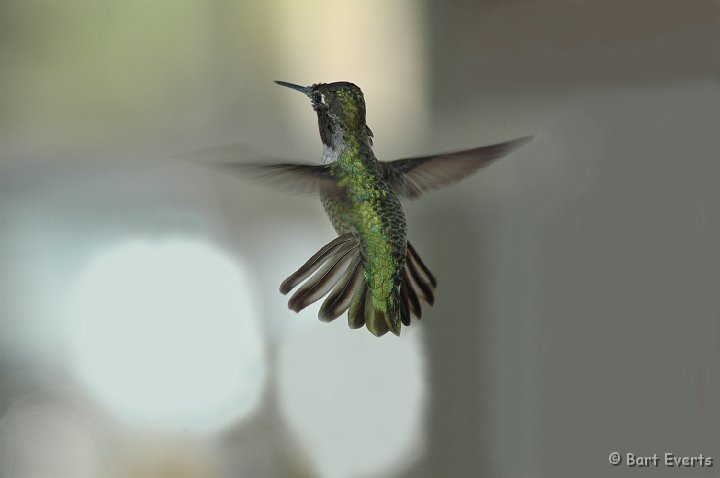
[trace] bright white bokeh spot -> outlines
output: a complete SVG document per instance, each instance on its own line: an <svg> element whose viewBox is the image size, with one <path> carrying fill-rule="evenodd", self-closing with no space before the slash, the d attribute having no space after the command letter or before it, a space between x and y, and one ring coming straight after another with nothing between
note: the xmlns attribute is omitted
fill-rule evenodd
<svg viewBox="0 0 720 478"><path fill-rule="evenodd" d="M71 304L72 332L71 340L72 362L77 377L98 400L121 418L145 425L179 428L203 432L216 430L251 412L259 402L266 375L263 341L259 329L251 285L236 259L223 254L204 242L187 240L137 241L119 245L94 258L82 276Z"/></svg>
<svg viewBox="0 0 720 478"><path fill-rule="evenodd" d="M406 467L422 454L424 445L424 414L426 397L425 366L419 327L404 328L401 337L387 336L378 339L365 330L351 330L344 324L319 324L315 327L297 329L285 339L280 351L278 381L278 390L281 408L300 445L313 461L321 477L391 476Z"/></svg>

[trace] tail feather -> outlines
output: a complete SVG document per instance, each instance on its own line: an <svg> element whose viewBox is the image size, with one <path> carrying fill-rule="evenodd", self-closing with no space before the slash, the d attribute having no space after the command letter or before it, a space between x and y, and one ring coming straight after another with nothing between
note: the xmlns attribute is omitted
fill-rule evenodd
<svg viewBox="0 0 720 478"><path fill-rule="evenodd" d="M420 299L432 306L434 299L435 278L408 241L405 262L402 267L399 286L387 301L388 307L376 307L365 277L364 261L357 242L351 234L344 234L324 246L294 273L283 282L280 289L284 295L304 281L306 282L293 294L288 303L289 308L297 312L327 295L318 314L319 320L332 321L347 311L349 328L359 328L365 325L372 334L379 336L391 331L398 336L402 325L409 326L413 315L419 319L423 316Z"/></svg>
<svg viewBox="0 0 720 478"><path fill-rule="evenodd" d="M359 254L356 254L343 276L323 303L319 313L319 318L324 321L331 321L337 318L345 312L351 305L353 297L357 292L359 288L363 286L363 276L362 261Z"/></svg>
<svg viewBox="0 0 720 478"><path fill-rule="evenodd" d="M435 286L433 285L434 277L430 276L427 276L419 265L415 257L410 252L406 257L405 267L408 273L408 276L411 278L416 290L424 301L431 305L434 303L434 295L433 290Z"/></svg>
<svg viewBox="0 0 720 478"><path fill-rule="evenodd" d="M375 307L372 298L372 294L366 292L365 303L365 319L368 330L374 335L379 337L387 333L390 328L389 320L384 311Z"/></svg>
<svg viewBox="0 0 720 478"><path fill-rule="evenodd" d="M295 272L288 277L280 286L280 293L286 294L317 270L340 246L347 243L353 239L352 234L345 234L338 237L323 247Z"/></svg>
<svg viewBox="0 0 720 478"><path fill-rule="evenodd" d="M404 267L402 275L402 283L401 290L406 294L408 301L409 305L409 309L412 314L419 319L423 318L422 317L422 309L414 286L410 279L408 274L407 267Z"/></svg>
<svg viewBox="0 0 720 478"><path fill-rule="evenodd" d="M365 325L365 303L367 292L367 286L363 283L358 291L354 295L348 313L348 324L350 328L355 329L359 328Z"/></svg>
<svg viewBox="0 0 720 478"><path fill-rule="evenodd" d="M424 263L415 249L409 241L407 243L407 248L408 254L412 259L424 276L431 285L433 289L437 287L437 282L434 276L427 266Z"/></svg>
<svg viewBox="0 0 720 478"><path fill-rule="evenodd" d="M354 256L353 251L357 250L357 245L344 246L339 247L337 253L330 257L320 269L299 289L295 293L290 299L288 304L291 309L297 312L320 299L328 293L338 282L345 271L345 267L350 263Z"/></svg>
<svg viewBox="0 0 720 478"><path fill-rule="evenodd" d="M409 301L406 288L401 284L400 291L400 319L403 325L409 326L411 322L411 314L410 310Z"/></svg>

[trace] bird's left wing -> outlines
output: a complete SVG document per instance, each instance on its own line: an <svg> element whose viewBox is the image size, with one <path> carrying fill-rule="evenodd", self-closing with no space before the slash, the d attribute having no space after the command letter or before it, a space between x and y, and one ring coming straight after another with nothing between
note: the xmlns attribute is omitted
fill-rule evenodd
<svg viewBox="0 0 720 478"><path fill-rule="evenodd" d="M398 195L410 198L416 198L425 192L451 185L456 183L497 159L518 148L533 139L533 137L525 137L492 145L461 151L421 157L401 159L388 162L379 162L381 172Z"/></svg>

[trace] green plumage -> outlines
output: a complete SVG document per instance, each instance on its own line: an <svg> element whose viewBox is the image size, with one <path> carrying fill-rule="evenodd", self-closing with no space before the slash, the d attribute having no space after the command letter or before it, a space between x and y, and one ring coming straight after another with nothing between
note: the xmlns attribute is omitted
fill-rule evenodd
<svg viewBox="0 0 720 478"><path fill-rule="evenodd" d="M323 204L338 234L351 233L359 245L363 261L364 277L372 307L368 307L370 314L366 319L367 327L378 336L390 329L397 333L400 329L399 302L399 290L406 249L406 224L399 199L380 175L372 151L363 151L363 147L354 147L341 152L331 168L332 174L339 184L346 188L347 194L337 198L329 194L322 194Z"/></svg>

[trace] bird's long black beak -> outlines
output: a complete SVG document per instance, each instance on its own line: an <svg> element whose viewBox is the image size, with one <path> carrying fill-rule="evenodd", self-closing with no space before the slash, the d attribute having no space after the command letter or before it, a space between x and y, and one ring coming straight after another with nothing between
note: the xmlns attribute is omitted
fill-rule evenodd
<svg viewBox="0 0 720 478"><path fill-rule="evenodd" d="M276 84L296 90L308 95L311 89L310 87L301 86L299 85L283 81L275 81Z"/></svg>

